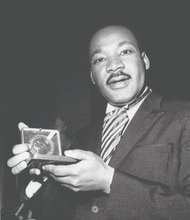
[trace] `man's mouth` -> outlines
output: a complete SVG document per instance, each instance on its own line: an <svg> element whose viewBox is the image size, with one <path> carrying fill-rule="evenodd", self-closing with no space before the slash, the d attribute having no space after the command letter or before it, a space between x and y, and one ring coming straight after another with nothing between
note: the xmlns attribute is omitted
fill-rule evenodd
<svg viewBox="0 0 190 220"><path fill-rule="evenodd" d="M126 86L128 83L129 79L131 79L131 76L128 74L126 74L122 72L118 74L113 74L109 77L107 81L107 85L111 87L112 88L120 88Z"/></svg>

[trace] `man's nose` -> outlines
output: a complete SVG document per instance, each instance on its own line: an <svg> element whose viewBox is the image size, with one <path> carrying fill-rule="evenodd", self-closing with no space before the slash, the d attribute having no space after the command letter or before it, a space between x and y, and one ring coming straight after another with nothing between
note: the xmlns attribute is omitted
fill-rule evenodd
<svg viewBox="0 0 190 220"><path fill-rule="evenodd" d="M108 72L114 72L120 69L123 69L124 68L124 64L120 57L112 57L112 59L111 57L107 63L106 70Z"/></svg>

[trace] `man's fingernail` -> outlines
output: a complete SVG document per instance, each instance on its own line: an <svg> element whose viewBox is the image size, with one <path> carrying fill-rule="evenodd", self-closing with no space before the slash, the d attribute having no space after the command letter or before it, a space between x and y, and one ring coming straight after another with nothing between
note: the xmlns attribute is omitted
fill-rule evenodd
<svg viewBox="0 0 190 220"><path fill-rule="evenodd" d="M36 175L40 175L40 170L36 170L35 173L36 171Z"/></svg>
<svg viewBox="0 0 190 220"><path fill-rule="evenodd" d="M67 157L68 156L72 153L72 150L66 150L68 151L64 151L64 153Z"/></svg>

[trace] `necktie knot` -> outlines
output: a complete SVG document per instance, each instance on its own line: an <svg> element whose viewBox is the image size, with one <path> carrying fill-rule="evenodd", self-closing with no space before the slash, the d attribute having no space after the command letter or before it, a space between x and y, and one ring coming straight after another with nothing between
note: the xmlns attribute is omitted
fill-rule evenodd
<svg viewBox="0 0 190 220"><path fill-rule="evenodd" d="M127 109L122 107L116 107L115 109L110 112L107 113L104 119L104 122L111 119L112 118L116 117L116 115L121 114L127 114Z"/></svg>

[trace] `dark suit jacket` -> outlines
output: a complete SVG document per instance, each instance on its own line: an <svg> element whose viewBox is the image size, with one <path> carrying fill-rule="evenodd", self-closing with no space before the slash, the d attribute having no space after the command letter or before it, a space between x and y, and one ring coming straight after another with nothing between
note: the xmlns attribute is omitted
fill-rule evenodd
<svg viewBox="0 0 190 220"><path fill-rule="evenodd" d="M59 199L66 198L68 207L74 207L71 211L74 216L64 218L63 209L66 207L63 201L62 211L54 209L54 219L109 220L170 220L181 220L190 219L190 103L167 100L152 93L144 102L139 109L130 123L119 144L109 164L116 169L111 186L111 191L109 195L103 193L98 191L92 192L83 192L75 193L65 189L57 187L57 193L55 193L55 188L48 181L37 197L32 199L36 202L40 197L41 205L44 201L43 196L46 187L50 187L48 191L45 198L51 199L51 186L54 191L54 197L53 204L59 204ZM88 134L78 139L78 146L85 146L85 149L100 154L101 136L102 121L91 127ZM36 212L42 216L48 216L51 211L51 206L49 203L48 207L44 207Z"/></svg>

